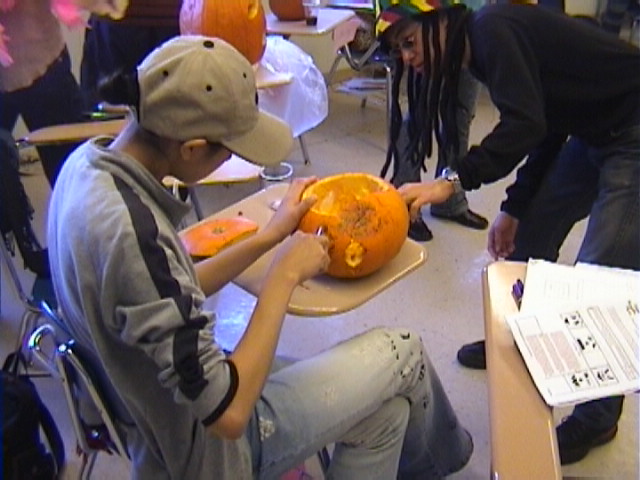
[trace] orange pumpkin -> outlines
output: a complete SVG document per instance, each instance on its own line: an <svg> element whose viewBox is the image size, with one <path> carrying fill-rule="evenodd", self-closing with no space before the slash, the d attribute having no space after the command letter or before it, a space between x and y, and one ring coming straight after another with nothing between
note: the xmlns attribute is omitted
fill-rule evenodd
<svg viewBox="0 0 640 480"><path fill-rule="evenodd" d="M188 253L194 258L199 259L212 256L227 247L255 233L258 229L258 224L248 218L239 216L240 217L214 219L201 222L194 226L180 233L181 239Z"/></svg>
<svg viewBox="0 0 640 480"><path fill-rule="evenodd" d="M257 64L262 57L266 46L266 21L263 7L260 0L183 0L180 12L180 29L182 34L198 34L221 38L231 44L247 58L251 64Z"/></svg>
<svg viewBox="0 0 640 480"><path fill-rule="evenodd" d="M344 173L325 178L309 186L303 193L303 198L312 195L317 196L317 201L303 217L298 228L304 232L315 233L321 226L331 241L329 251L331 259L327 273L332 276L342 278L354 278L366 276L376 271L393 259L400 250L406 239L409 225L409 215L407 206L396 189L382 178L362 173Z"/></svg>
<svg viewBox="0 0 640 480"><path fill-rule="evenodd" d="M305 11L302 0L269 0L269 7L273 14L281 21L300 21L306 19Z"/></svg>

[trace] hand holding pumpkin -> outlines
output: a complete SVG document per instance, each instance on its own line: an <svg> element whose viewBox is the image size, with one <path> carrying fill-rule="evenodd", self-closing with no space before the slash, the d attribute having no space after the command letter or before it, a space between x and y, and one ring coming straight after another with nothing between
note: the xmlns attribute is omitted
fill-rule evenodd
<svg viewBox="0 0 640 480"><path fill-rule="evenodd" d="M445 202L454 192L454 188L451 182L441 179L422 183L407 183L401 186L398 190L403 199L409 207L410 215L412 220L420 217L420 208L426 204L436 204Z"/></svg>
<svg viewBox="0 0 640 480"><path fill-rule="evenodd" d="M287 192L281 201L276 211L270 221L265 227L264 233L269 235L277 243L293 232L297 227L302 217L312 205L315 201L315 198L309 198L301 199L303 191L310 185L318 180L314 177L298 178L293 180Z"/></svg>
<svg viewBox="0 0 640 480"><path fill-rule="evenodd" d="M297 285L327 270L330 260L328 252L329 240L327 236L310 234L299 231L295 231L278 249L274 258L268 275L278 275L282 278L288 279L292 281L293 285Z"/></svg>

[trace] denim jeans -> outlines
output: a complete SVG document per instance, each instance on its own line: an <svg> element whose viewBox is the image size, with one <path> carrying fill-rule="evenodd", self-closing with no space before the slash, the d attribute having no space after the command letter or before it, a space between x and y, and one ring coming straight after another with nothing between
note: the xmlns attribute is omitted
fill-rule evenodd
<svg viewBox="0 0 640 480"><path fill-rule="evenodd" d="M25 124L30 131L49 126L82 121L83 107L83 102L79 86L72 73L69 54L66 47L59 57L51 64L43 75L37 79L28 87L10 92L0 92L0 127L12 132L20 115L23 119ZM66 157L78 146L77 142L43 147L39 147L38 151L46 177L52 187Z"/></svg>
<svg viewBox="0 0 640 480"><path fill-rule="evenodd" d="M466 69L461 69L458 89L459 103L456 113L456 119L458 135L458 148L457 152L452 149L443 149L439 148L435 176L438 177L446 166L455 170L459 160L465 156L468 149L470 126L475 115L477 99L481 83ZM405 183L421 181L421 165L413 165L410 161L405 161L401 158L397 163L392 180L392 184L397 187ZM453 195L444 203L431 206L431 210L445 216L455 216L463 213L469 208L465 192L462 191ZM408 121L404 120L397 143L399 152L404 152L409 144L408 131Z"/></svg>
<svg viewBox="0 0 640 480"><path fill-rule="evenodd" d="M611 135L612 139L607 145L597 148L588 146L578 138L571 138L556 159L524 216L520 221L515 241L516 249L511 259L525 261L529 258L539 258L553 261L557 260L561 245L575 223L589 216L586 231L577 257L578 261L616 267L640 270L640 126L635 126ZM575 416L595 429L607 429L617 423L622 411L623 397L613 397L577 405L574 411Z"/></svg>
<svg viewBox="0 0 640 480"><path fill-rule="evenodd" d="M379 328L369 331L339 344L316 356L276 369L268 379L246 434L252 449L255 479L277 479L284 472L301 463L327 444L335 444L327 479L361 479L373 480L408 479L438 479L462 468L467 462L473 450L472 438L459 423L439 380L425 352L420 337L404 329Z"/></svg>

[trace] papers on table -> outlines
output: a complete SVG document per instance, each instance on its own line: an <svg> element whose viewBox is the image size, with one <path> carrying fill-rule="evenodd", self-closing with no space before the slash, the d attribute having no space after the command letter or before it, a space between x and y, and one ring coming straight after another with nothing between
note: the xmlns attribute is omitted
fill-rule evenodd
<svg viewBox="0 0 640 480"><path fill-rule="evenodd" d="M578 403L607 396L629 393L640 390L640 272L583 264L568 266L533 259L528 265L520 313L507 318L517 345L536 385L547 404L557 406Z"/></svg>

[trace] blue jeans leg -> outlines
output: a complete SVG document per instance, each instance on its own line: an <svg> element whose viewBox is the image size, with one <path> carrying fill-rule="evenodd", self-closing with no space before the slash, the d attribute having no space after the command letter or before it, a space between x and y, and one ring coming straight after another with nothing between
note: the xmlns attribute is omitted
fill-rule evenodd
<svg viewBox="0 0 640 480"><path fill-rule="evenodd" d="M510 259L521 260L540 258L555 261L561 245L575 222L589 215L589 220L577 260L602 265L640 270L640 127L636 126L615 135L610 143L600 148L588 147L578 139L571 139L556 160L526 214L521 220L516 237L516 251ZM604 430L616 424L622 412L623 398L618 396L584 403L575 407L574 415L592 428Z"/></svg>
<svg viewBox="0 0 640 480"><path fill-rule="evenodd" d="M456 119L458 135L458 145L457 152L453 149L439 149L435 177L439 176L444 168L449 167L457 171L458 162L467 154L471 124L475 116L477 100L481 84L467 69L461 69L458 91L458 106L456 110ZM445 203L431 205L430 211L446 216L455 216L463 213L469 209L465 191L452 195Z"/></svg>
<svg viewBox="0 0 640 480"><path fill-rule="evenodd" d="M617 135L613 143L594 152L595 160L600 170L598 195L592 207L586 232L578 256L578 261L631 269L640 270L640 127L635 127ZM616 396L577 405L574 410L574 416L595 429L605 430L616 424L622 412L624 396Z"/></svg>
<svg viewBox="0 0 640 480"><path fill-rule="evenodd" d="M369 331L346 341L318 355L284 367L269 377L247 433L252 450L256 479L277 479L284 472L305 460L326 445L335 444L328 479L387 479L440 478L463 467L471 456L472 444L469 434L460 425L418 336L404 329L381 328Z"/></svg>

